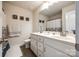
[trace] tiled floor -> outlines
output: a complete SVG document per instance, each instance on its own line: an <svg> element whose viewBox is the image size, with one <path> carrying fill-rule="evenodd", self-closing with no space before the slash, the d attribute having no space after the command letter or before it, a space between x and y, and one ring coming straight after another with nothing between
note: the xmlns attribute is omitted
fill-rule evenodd
<svg viewBox="0 0 79 59"><path fill-rule="evenodd" d="M25 48L25 46L21 46L20 49L21 47L22 54L23 56L21 57L36 57L36 56L32 51L30 48Z"/></svg>

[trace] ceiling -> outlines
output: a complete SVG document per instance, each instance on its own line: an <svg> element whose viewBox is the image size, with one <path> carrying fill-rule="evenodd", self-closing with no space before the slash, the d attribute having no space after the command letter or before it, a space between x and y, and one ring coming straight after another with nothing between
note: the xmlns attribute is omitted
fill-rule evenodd
<svg viewBox="0 0 79 59"><path fill-rule="evenodd" d="M23 8L27 8L31 10L34 10L44 3L44 1L6 1L6 3L9 3Z"/></svg>
<svg viewBox="0 0 79 59"><path fill-rule="evenodd" d="M62 8L70 4L75 3L72 1L57 1L59 2L55 3L48 7L48 9L45 9L40 12L41 13L44 15L49 16L51 16L57 13L61 12ZM41 4L43 4L47 1L6 1L6 3L9 3L23 8L28 8L28 9L33 11L34 10L38 8L40 8L38 7L43 5Z"/></svg>
<svg viewBox="0 0 79 59"><path fill-rule="evenodd" d="M51 16L62 11L62 8L73 3L76 3L73 1L60 1L56 3L55 3L52 5L47 8L49 9L45 9L40 12L45 15L50 17Z"/></svg>

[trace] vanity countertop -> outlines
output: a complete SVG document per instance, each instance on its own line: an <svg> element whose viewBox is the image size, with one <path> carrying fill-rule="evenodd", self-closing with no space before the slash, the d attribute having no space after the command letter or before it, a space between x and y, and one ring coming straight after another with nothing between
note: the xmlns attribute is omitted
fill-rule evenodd
<svg viewBox="0 0 79 59"><path fill-rule="evenodd" d="M71 43L75 45L76 42L75 37L76 36L67 36L55 35L57 34L54 35L50 33L46 34L48 33L42 33L36 32L38 33L31 33L33 34L45 37L49 38L53 39L51 38L58 40Z"/></svg>

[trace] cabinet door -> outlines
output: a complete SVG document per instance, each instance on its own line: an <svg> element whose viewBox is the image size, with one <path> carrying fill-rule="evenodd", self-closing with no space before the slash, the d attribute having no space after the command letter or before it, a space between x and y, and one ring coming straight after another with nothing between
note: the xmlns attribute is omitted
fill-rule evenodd
<svg viewBox="0 0 79 59"><path fill-rule="evenodd" d="M43 43L38 42L38 50L42 51L43 52L44 51L43 47Z"/></svg>
<svg viewBox="0 0 79 59"><path fill-rule="evenodd" d="M42 53L39 49L38 51L38 57L44 57L43 52Z"/></svg>
<svg viewBox="0 0 79 59"><path fill-rule="evenodd" d="M32 39L31 42L31 48L34 53L37 54L37 41Z"/></svg>
<svg viewBox="0 0 79 59"><path fill-rule="evenodd" d="M62 42L55 39L45 39L44 41L44 45L48 45L57 49L71 56L75 56L75 46L74 45L72 46L65 42Z"/></svg>
<svg viewBox="0 0 79 59"><path fill-rule="evenodd" d="M38 53L37 48L37 43L36 36L35 35L31 35L32 39L31 37L31 49L37 56L37 51Z"/></svg>
<svg viewBox="0 0 79 59"><path fill-rule="evenodd" d="M31 49L35 54L36 55L37 55L37 51L38 53L37 48L37 47L31 45Z"/></svg>
<svg viewBox="0 0 79 59"><path fill-rule="evenodd" d="M33 46L34 50L33 51L37 56L38 52L37 47Z"/></svg>
<svg viewBox="0 0 79 59"><path fill-rule="evenodd" d="M45 45L45 49L44 56L47 57L67 57L69 56L59 51L54 48L52 48L47 45Z"/></svg>
<svg viewBox="0 0 79 59"><path fill-rule="evenodd" d="M44 41L43 37L39 36L38 41L43 43Z"/></svg>
<svg viewBox="0 0 79 59"><path fill-rule="evenodd" d="M31 40L31 45L32 45L36 47L37 45L37 41L35 40Z"/></svg>

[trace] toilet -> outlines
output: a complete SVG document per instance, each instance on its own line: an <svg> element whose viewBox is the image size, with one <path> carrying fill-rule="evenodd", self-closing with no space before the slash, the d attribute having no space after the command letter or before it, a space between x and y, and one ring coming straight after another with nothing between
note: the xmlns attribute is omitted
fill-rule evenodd
<svg viewBox="0 0 79 59"><path fill-rule="evenodd" d="M31 39L26 39L25 41L24 39L25 48L30 48L30 43Z"/></svg>

